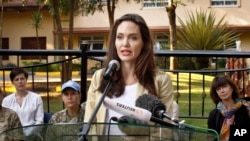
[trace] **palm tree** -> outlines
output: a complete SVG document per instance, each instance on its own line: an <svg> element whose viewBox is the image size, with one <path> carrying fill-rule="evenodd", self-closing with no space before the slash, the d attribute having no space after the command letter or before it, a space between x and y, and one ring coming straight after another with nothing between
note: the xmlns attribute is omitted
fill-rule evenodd
<svg viewBox="0 0 250 141"><path fill-rule="evenodd" d="M36 35L37 49L40 49L40 44L38 31L41 27L42 22L43 18L43 16L40 12L36 12L32 14L32 18L33 22L32 25L35 29L36 33ZM41 61L41 55L40 57L40 63Z"/></svg>
<svg viewBox="0 0 250 141"><path fill-rule="evenodd" d="M225 15L219 19L217 23L215 22L216 20L216 15L215 11L211 10L210 13L209 11L200 9L202 10L196 10L195 15L193 12L187 11L187 19L185 23L179 16L178 19L179 23L180 21L181 27L177 32L178 44L178 49L193 50L220 50L224 49L225 46L229 48L231 47L235 47L235 41L238 39L239 35L235 31L227 29L227 23L223 21L226 15ZM193 60L199 65L198 68L206 68L209 66L209 62L208 58L199 58L199 60Z"/></svg>

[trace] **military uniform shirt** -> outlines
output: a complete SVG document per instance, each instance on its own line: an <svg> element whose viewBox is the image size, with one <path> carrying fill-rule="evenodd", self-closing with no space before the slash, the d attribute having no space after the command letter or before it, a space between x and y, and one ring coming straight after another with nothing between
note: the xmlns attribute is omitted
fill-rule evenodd
<svg viewBox="0 0 250 141"><path fill-rule="evenodd" d="M1 133L8 129L20 127L22 126L18 116L13 110L6 108L0 106L0 133ZM7 134L2 134L0 137L0 140L3 141L7 141L11 139L13 137L9 136L9 137L6 136ZM13 133L14 135L14 131L13 129ZM12 134L8 134L9 135L10 135ZM11 133L10 131L9 133Z"/></svg>
<svg viewBox="0 0 250 141"><path fill-rule="evenodd" d="M82 107L81 106L79 113L75 116L69 116L66 109L60 111L56 113L54 113L49 121L49 123L72 123L83 122L84 115L85 109Z"/></svg>
<svg viewBox="0 0 250 141"><path fill-rule="evenodd" d="M60 111L52 115L51 119L49 121L50 124L53 124L48 126L46 137L46 141L77 141L78 137L79 136L77 136L80 131L81 127L82 129L84 119L85 107L83 107L81 106L79 113L75 116L69 116L66 109Z"/></svg>

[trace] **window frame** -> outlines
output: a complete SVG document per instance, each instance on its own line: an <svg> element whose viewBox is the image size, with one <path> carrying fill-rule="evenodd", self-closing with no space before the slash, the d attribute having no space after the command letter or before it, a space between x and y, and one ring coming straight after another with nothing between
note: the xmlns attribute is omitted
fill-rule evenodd
<svg viewBox="0 0 250 141"><path fill-rule="evenodd" d="M100 35L91 35L87 36L81 36L79 40L80 42L79 44L85 41L86 41L90 44L88 50L104 50L104 36ZM100 44L102 44L102 49L99 49ZM96 47L95 45L96 43Z"/></svg>
<svg viewBox="0 0 250 141"><path fill-rule="evenodd" d="M170 49L169 46L166 45L169 45L169 37L168 36L170 35L160 34L156 34L154 35L153 36L154 46L154 50L169 50Z"/></svg>
<svg viewBox="0 0 250 141"><path fill-rule="evenodd" d="M21 37L21 49L24 50L28 50L32 49L37 50L35 49L39 50L37 49L42 50L46 50L47 38L46 36L40 36L42 37L38 37L40 46L40 48L37 48L37 37ZM24 60L32 60L43 59L47 59L47 56L34 56L30 55L32 56L21 56L21 59Z"/></svg>
<svg viewBox="0 0 250 141"><path fill-rule="evenodd" d="M9 38L7 38L3 37L2 40L2 49L10 50L9 49ZM9 60L9 55L3 55L2 58L2 60L7 61L5 60Z"/></svg>
<svg viewBox="0 0 250 141"><path fill-rule="evenodd" d="M142 2L142 6L144 9L159 8L165 8L168 4L169 0L143 0ZM153 6L145 6L146 4L150 5L150 4Z"/></svg>
<svg viewBox="0 0 250 141"><path fill-rule="evenodd" d="M241 2L240 0L210 0L210 6L213 7L221 7L219 8L224 7L239 7ZM221 4L217 5L214 5L213 2L223 2L223 4L219 5ZM236 4L228 5L225 4L228 2L236 2Z"/></svg>

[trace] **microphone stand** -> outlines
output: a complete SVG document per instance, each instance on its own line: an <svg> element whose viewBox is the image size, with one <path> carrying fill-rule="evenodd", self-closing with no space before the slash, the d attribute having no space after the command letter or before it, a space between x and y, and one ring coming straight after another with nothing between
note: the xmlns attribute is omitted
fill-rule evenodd
<svg viewBox="0 0 250 141"><path fill-rule="evenodd" d="M79 141L87 141L86 135L88 134L89 130L94 118L95 118L96 115L101 105L104 100L104 99L109 91L110 89L112 80L110 76L108 82L108 83L104 90L104 91L101 98L98 103L94 110L94 111L90 118L88 122L84 127L80 133L81 136L80 137L78 140Z"/></svg>

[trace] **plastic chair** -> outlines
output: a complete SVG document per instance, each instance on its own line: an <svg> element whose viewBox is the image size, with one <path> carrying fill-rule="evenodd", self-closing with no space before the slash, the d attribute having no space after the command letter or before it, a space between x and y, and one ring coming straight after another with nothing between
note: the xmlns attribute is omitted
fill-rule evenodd
<svg viewBox="0 0 250 141"><path fill-rule="evenodd" d="M52 115L52 113L46 112L44 112L44 123L48 123Z"/></svg>

